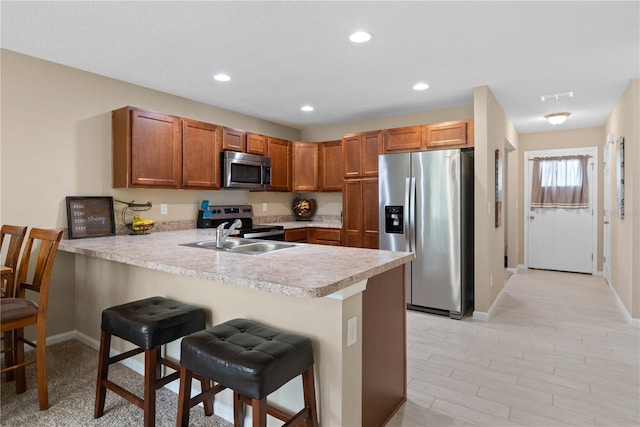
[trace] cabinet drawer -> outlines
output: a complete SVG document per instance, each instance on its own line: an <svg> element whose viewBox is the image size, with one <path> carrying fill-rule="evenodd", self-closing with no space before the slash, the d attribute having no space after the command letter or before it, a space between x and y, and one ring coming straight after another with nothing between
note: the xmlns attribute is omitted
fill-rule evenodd
<svg viewBox="0 0 640 427"><path fill-rule="evenodd" d="M285 240L288 242L301 242L306 243L308 240L308 228L302 228L300 229L295 229L285 230Z"/></svg>
<svg viewBox="0 0 640 427"><path fill-rule="evenodd" d="M341 236L341 229L315 228L313 230L313 234L315 243L324 244L328 241L340 244ZM330 244L329 242L325 244Z"/></svg>

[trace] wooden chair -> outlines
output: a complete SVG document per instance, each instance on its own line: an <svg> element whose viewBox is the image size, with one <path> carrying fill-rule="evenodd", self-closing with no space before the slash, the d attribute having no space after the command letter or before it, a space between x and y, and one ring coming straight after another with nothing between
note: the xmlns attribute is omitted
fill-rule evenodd
<svg viewBox="0 0 640 427"><path fill-rule="evenodd" d="M54 260L63 231L32 228L29 233L25 246L23 250L17 277L17 286L15 298L2 298L0 310L1 333L12 331L14 348L10 349L15 359L15 363L4 368L0 372L16 370L16 390L18 394L26 391L25 365L36 363L39 402L40 410L48 409L48 398L46 364L46 324L49 288ZM40 244L37 254L37 258L31 281L27 281L29 274L29 263L36 240ZM36 325L36 344L24 339L24 328L30 325ZM24 361L24 343L36 348L36 359ZM25 298L26 289L39 293L37 304Z"/></svg>
<svg viewBox="0 0 640 427"><path fill-rule="evenodd" d="M2 277L2 288L0 291L0 298L14 297L15 279L19 256L27 229L27 227L7 225L3 225L0 229L0 250L2 249L5 241L5 236L9 242L7 249L6 256L2 265L13 270ZM13 348L12 337L12 333L3 333L2 337L4 350ZM14 362L13 359L13 352L7 351L5 357L6 366L12 366ZM14 377L14 372L10 371L5 374L7 381L12 381Z"/></svg>
<svg viewBox="0 0 640 427"><path fill-rule="evenodd" d="M2 225L0 232L0 249L2 249L5 239L5 237L9 238L9 243L5 259L2 265L10 268L14 271L8 274L4 280L3 278L2 288L0 295L2 298L14 296L15 278L16 277L15 273L18 265L18 261L25 235L26 235L27 227L7 225Z"/></svg>

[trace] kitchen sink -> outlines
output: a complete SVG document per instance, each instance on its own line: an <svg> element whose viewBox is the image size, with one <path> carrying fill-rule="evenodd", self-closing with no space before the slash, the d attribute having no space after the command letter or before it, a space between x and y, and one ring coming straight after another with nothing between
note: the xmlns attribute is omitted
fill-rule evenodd
<svg viewBox="0 0 640 427"><path fill-rule="evenodd" d="M299 246L299 244L276 241L269 241L253 239L235 238L228 238L224 243L222 248L217 248L216 244L216 240L209 240L184 244L182 246L196 247L200 248L207 249L252 255L258 255L278 250Z"/></svg>

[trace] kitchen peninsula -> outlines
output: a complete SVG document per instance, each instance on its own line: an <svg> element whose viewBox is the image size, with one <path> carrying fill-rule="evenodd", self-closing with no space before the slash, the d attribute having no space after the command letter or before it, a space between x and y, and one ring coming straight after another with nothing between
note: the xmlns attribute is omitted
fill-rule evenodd
<svg viewBox="0 0 640 427"><path fill-rule="evenodd" d="M259 255L250 255L184 246L183 244L215 239L211 230L195 229L153 233L142 236L115 236L62 241L58 249L75 254L75 320L77 332L98 343L101 313L107 307L155 295L159 295L204 306L207 311L207 325L213 325L232 318L243 317L307 336L312 339L316 364L316 382L320 421L322 426L341 426L382 425L402 403L406 396L406 340L404 264L413 258L411 253L304 244ZM301 405L301 382L297 378L269 397L275 402L295 412ZM215 407L223 412L231 406L231 396L222 394ZM179 359L179 343L171 343L166 350L170 357ZM123 341L114 340L112 349L121 352L129 349ZM347 329L355 329L355 333L349 334Z"/></svg>

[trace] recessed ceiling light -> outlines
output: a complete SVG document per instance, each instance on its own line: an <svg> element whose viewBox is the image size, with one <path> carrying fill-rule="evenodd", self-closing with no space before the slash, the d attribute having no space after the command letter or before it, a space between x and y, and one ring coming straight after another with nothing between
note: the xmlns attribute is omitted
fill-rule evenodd
<svg viewBox="0 0 640 427"><path fill-rule="evenodd" d="M363 43L368 41L373 37L370 33L362 31L352 33L349 37L349 40L355 43Z"/></svg>
<svg viewBox="0 0 640 427"><path fill-rule="evenodd" d="M309 112L314 111L314 107L313 107L309 105L304 105L306 106L301 107L301 110L307 112Z"/></svg>
<svg viewBox="0 0 640 427"><path fill-rule="evenodd" d="M429 88L429 85L425 83L419 82L421 83L416 83L413 87L414 90L419 91L425 90Z"/></svg>
<svg viewBox="0 0 640 427"><path fill-rule="evenodd" d="M216 81L225 82L232 80L230 79L232 78L228 75L223 73L219 73L213 76Z"/></svg>

